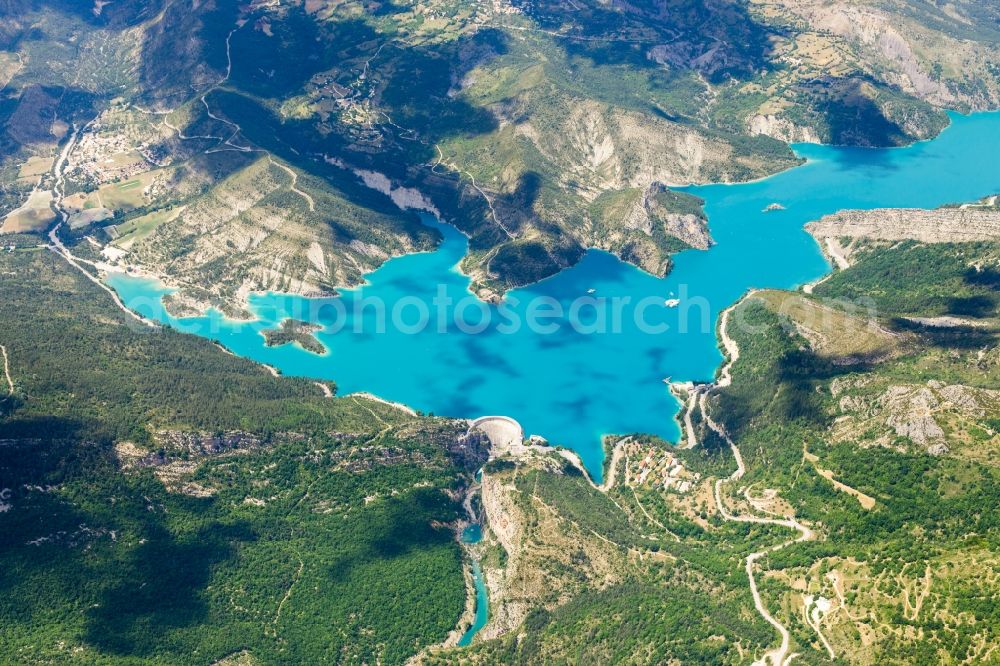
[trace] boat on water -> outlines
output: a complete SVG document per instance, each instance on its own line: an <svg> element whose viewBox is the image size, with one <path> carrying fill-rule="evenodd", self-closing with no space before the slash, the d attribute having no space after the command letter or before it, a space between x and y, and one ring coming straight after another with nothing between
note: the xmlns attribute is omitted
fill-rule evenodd
<svg viewBox="0 0 1000 666"><path fill-rule="evenodd" d="M665 299L664 304L666 307L673 308L677 307L680 303L680 299L675 298Z"/></svg>
<svg viewBox="0 0 1000 666"><path fill-rule="evenodd" d="M593 294L597 291L595 290L597 289L591 288L587 290L587 294Z"/></svg>

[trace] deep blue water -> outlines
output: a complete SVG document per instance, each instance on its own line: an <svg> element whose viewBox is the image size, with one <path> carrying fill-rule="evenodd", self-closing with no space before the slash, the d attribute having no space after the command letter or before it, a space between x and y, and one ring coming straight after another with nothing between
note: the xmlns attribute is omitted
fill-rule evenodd
<svg viewBox="0 0 1000 666"><path fill-rule="evenodd" d="M468 244L453 228L428 220L441 229L445 239L438 251L395 258L368 276L368 285L344 292L339 299L310 299L280 294L254 295L249 304L260 320L251 324L228 321L215 311L201 317L177 320L166 315L158 299L167 291L155 281L120 274L107 278L126 303L141 313L185 330L215 339L235 353L278 367L284 374L335 380L342 395L363 390L434 414L461 417L501 414L517 418L525 430L576 450L595 477L601 478L602 434L648 432L676 441L679 433L674 419L678 406L662 379L711 381L721 360L713 327L719 313L751 287L792 288L819 277L829 269L815 242L803 230L804 223L844 208L935 207L946 203L969 201L1000 192L1000 113L953 117L953 125L937 139L902 149L872 150L798 144L794 149L809 163L764 180L745 184L689 187L685 190L704 198L716 246L707 251L687 251L677 255L673 272L665 280L652 277L604 252L592 251L576 266L538 284L510 292L503 311L468 298L468 280L455 269ZM316 335L331 351L319 357L292 345L268 349L260 332L289 316L324 323L328 329ZM530 313L550 312L553 302L563 307L563 317L534 319L547 328L508 325L512 316L525 323ZM440 331L435 297L442 294L468 306L455 322L454 305L446 309ZM375 298L386 306L387 329L381 333L373 305L354 316L355 306ZM614 299L631 299L621 309L621 326L614 326ZM419 333L411 330L424 309L430 325ZM491 320L481 333L467 330L486 316ZM662 301L677 296L681 307L665 308ZM394 306L401 315L401 327L391 325ZM762 212L770 203L780 203L786 210Z"/></svg>

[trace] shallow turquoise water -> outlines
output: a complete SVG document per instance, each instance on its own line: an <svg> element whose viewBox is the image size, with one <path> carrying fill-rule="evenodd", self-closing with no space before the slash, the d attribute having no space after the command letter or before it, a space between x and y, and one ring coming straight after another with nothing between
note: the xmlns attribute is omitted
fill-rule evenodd
<svg viewBox="0 0 1000 666"><path fill-rule="evenodd" d="M482 538L482 529L480 525L473 523L464 528L461 537L461 542L468 544L476 544L480 542Z"/></svg>
<svg viewBox="0 0 1000 666"><path fill-rule="evenodd" d="M469 645L477 632L485 626L489 619L488 606L488 594L478 561L473 559L472 564L474 585L476 593L475 618L473 622L457 643L458 646L465 646ZM483 538L480 524L471 524L464 529L461 538L461 542L469 544L476 544Z"/></svg>
<svg viewBox="0 0 1000 666"><path fill-rule="evenodd" d="M473 622L456 644L461 647L470 645L476 633L486 625L489 619L488 606L488 593L483 578L480 566L477 560L472 560L473 577L476 594L475 616Z"/></svg>
<svg viewBox="0 0 1000 666"><path fill-rule="evenodd" d="M341 394L364 390L435 414L462 417L501 414L517 418L525 430L576 450L595 477L601 478L601 435L647 431L675 441L679 434L674 418L678 405L661 379L711 381L721 360L713 325L719 313L751 287L792 288L821 276L829 269L813 239L802 230L804 223L843 208L932 207L1000 193L1000 113L953 117L953 125L937 139L903 149L873 150L797 144L796 152L810 161L803 166L755 183L691 187L686 190L705 199L715 246L707 252L689 251L676 255L675 269L665 280L652 277L603 252L591 251L577 266L541 283L509 293L505 313L467 298L468 280L454 268L466 250L466 239L450 227L438 224L445 238L438 251L393 259L368 276L368 286L344 291L340 299L310 299L278 294L253 295L249 304L261 321L249 323L228 322L215 311L203 317L178 320L167 316L158 300L166 290L153 281L120 274L107 280L135 310L181 329L215 339L234 352L280 368L284 374L336 380ZM321 358L293 346L267 348L260 332L289 316L328 325L317 336L331 352ZM564 307L553 333L505 326L511 316L524 321L544 297ZM459 322L476 325L485 314L492 320L481 333L456 324L452 306L439 330L435 296L470 302ZM352 310L366 299L379 299L388 310L386 331L377 331L377 316L371 305L356 317ZM422 307L429 314L429 327L417 334L406 329L417 321ZM626 298L619 328L613 325L614 298ZM403 327L392 326L391 308L401 308ZM662 300L678 296L682 306L668 310ZM787 210L762 212L770 203L781 203ZM603 330L594 305L605 313ZM642 313L646 326L637 325L635 315Z"/></svg>

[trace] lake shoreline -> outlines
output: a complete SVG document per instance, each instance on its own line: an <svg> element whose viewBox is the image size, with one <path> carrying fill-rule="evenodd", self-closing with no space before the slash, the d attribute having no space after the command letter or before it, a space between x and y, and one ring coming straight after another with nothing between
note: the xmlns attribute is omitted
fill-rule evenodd
<svg viewBox="0 0 1000 666"><path fill-rule="evenodd" d="M715 332L721 312L752 288L794 289L820 281L832 268L817 240L804 229L806 223L843 209L931 208L952 202L975 200L1000 191L1000 180L980 165L993 158L983 138L1000 132L1000 113L959 116L936 138L900 148L847 150L807 143L810 160L805 166L786 170L758 182L699 186L690 192L707 201L705 208L717 244L705 252L679 252L672 273L662 280L602 250L589 250L578 264L536 283L506 292L504 305L545 297L566 305L592 292L598 297L660 298L676 291L683 301L678 308L652 311L654 324L668 326L657 333L643 332L627 320L622 331L589 335L568 329L548 336L523 330L508 335L489 327L481 334L464 334L450 327L441 333L317 333L332 353L322 359L293 350L263 350L241 337L242 324L230 326L216 316L180 320L185 331L215 322L211 336L235 353L279 368L283 374L336 381L346 393L364 392L426 412L460 418L485 414L506 414L520 421L526 430L576 452L592 477L599 479L606 456L601 443L603 432L644 432L672 441L683 442L682 404L661 381L707 383L718 372L722 359ZM466 252L467 239L452 227L435 220L444 237L437 250L390 259L368 276L369 288L339 294L346 305L368 296L392 304L404 299L430 305L437 286L458 300L469 295L470 279L455 269ZM269 293L252 299L258 326L289 316L295 306L306 312L317 302L307 298ZM774 201L788 208L778 215L761 212ZM480 304L497 317L498 307Z"/></svg>

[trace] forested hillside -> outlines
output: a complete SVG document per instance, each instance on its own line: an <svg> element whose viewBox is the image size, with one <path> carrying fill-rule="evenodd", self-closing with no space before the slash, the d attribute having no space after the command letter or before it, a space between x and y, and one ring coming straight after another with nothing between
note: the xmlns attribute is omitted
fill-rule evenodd
<svg viewBox="0 0 1000 666"><path fill-rule="evenodd" d="M396 408L360 398L329 398L310 380L274 377L259 365L230 355L210 342L163 329L149 330L118 310L106 295L45 248L1 254L0 340L13 386L0 385L0 539L5 563L0 604L0 652L9 663L146 664L209 663L244 652L260 663L399 663L422 646L443 641L465 607L462 558L449 523L460 515L454 491L466 483L485 453L464 430L442 420L416 418Z"/></svg>
<svg viewBox="0 0 1000 666"><path fill-rule="evenodd" d="M802 165L791 144L817 142L863 148L908 146L944 132L955 113L1000 108L1000 10L994 0L291 0L0 0L0 662L16 664L683 664L988 664L1000 661L1000 244L996 196L933 210L841 211L807 225L839 270L799 291L753 290L723 314L718 327L726 362L713 384L651 382L681 402L678 443L641 433L608 434L603 483L594 483L575 454L535 438L491 448L486 433L467 422L424 415L364 394L339 397L335 383L283 376L208 341L155 325L126 310L102 280L120 271L162 282L171 315L221 314L246 320L250 295L264 291L332 299L396 256L433 250L442 240L423 215L449 222L469 240L459 266L479 300L500 303L507 291L552 277L598 248L656 277L715 245L709 203L682 190L691 183L745 183ZM316 322L286 319L263 334L267 344L325 353L330 340ZM498 373L519 361L517 343L494 355L470 342L457 352ZM489 619L465 648L455 646L474 615L475 583L486 589ZM784 232L781 201L767 202L760 237ZM482 526L482 541L459 542L470 519ZM682 300L658 291L652 300L667 313ZM470 405L475 377L447 404ZM558 405L585 420L586 400ZM617 366L606 373L623 384L636 379ZM408 360L380 371L395 381ZM581 279L573 288L589 296L599 291ZM645 371L666 358L654 348Z"/></svg>

